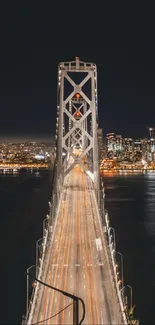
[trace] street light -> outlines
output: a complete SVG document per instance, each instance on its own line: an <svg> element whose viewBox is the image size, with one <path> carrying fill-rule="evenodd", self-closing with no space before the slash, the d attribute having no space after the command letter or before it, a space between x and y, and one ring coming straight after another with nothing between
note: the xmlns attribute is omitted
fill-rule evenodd
<svg viewBox="0 0 155 325"><path fill-rule="evenodd" d="M26 307L26 315L28 313L29 299L29 270L34 267L35 267L35 265L31 265L28 269L27 267L27 292Z"/></svg>
<svg viewBox="0 0 155 325"><path fill-rule="evenodd" d="M76 296L69 293L65 291L52 286L45 283L33 276L27 272L27 276L29 276L34 279L34 281L38 282L43 285L49 288L61 293L66 296L72 299L73 301L73 324L76 325L81 325L85 317L85 304L82 298ZM83 314L81 319L79 323L79 301L81 301L83 309Z"/></svg>
<svg viewBox="0 0 155 325"><path fill-rule="evenodd" d="M107 230L109 229L109 222L108 211L106 210L104 210L105 214L105 218Z"/></svg>
<svg viewBox="0 0 155 325"><path fill-rule="evenodd" d="M43 238L41 238L37 240L36 243L36 277L38 274L38 254L39 244L41 240L42 242Z"/></svg>
<svg viewBox="0 0 155 325"><path fill-rule="evenodd" d="M124 291L124 290L127 286L130 290L130 311L132 308L132 287L130 285L126 285L122 287L121 291L125 292Z"/></svg>
<svg viewBox="0 0 155 325"><path fill-rule="evenodd" d="M55 196L58 194L54 193L53 196L51 208L51 213L50 211L51 217L51 222L53 226L53 222L55 215L57 203L56 201L57 197Z"/></svg>
<svg viewBox="0 0 155 325"><path fill-rule="evenodd" d="M132 287L130 285L126 285L130 290L130 311L132 308Z"/></svg>
<svg viewBox="0 0 155 325"><path fill-rule="evenodd" d="M46 217L43 221L43 234L44 236L44 231L46 228L46 221L48 221L49 217L48 213Z"/></svg>
<svg viewBox="0 0 155 325"><path fill-rule="evenodd" d="M47 203L49 204L49 208L51 208L51 204L52 205L50 201Z"/></svg>
<svg viewBox="0 0 155 325"><path fill-rule="evenodd" d="M113 235L114 245L115 259L116 262L116 244L115 231L113 227L109 227L108 231L109 243L112 244L110 236L110 232L112 229Z"/></svg>
<svg viewBox="0 0 155 325"><path fill-rule="evenodd" d="M123 257L122 253L118 252L115 252L120 255L121 259L121 274L122 280L121 278L122 282L122 289L124 286L124 281L123 268ZM124 299L124 292L123 294L123 301Z"/></svg>

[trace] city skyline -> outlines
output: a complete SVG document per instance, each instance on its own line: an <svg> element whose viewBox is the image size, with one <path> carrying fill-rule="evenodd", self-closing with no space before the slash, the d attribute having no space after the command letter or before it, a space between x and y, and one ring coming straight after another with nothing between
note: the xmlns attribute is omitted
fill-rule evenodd
<svg viewBox="0 0 155 325"><path fill-rule="evenodd" d="M53 133L48 136L43 134L44 135L33 135L35 134L29 135L25 135L19 134L18 136L12 135L14 136L8 135L1 135L0 133L0 142L16 142L33 141L40 142L42 141L49 142L53 141L54 136L55 138L55 133ZM135 139L137 138L141 139L146 138L149 136L149 127L154 129L155 127L155 122L154 125L146 126L145 127L145 134L140 134L136 136L132 136L130 133L127 137L127 135L122 133L120 128L117 133L116 131L111 129L106 132L106 134L102 128L101 128L103 131L103 136L106 137L106 135L110 133L114 133L118 135L120 135L124 138L131 138ZM100 130L100 127L99 128Z"/></svg>
<svg viewBox="0 0 155 325"><path fill-rule="evenodd" d="M22 135L14 136L15 135L11 136L10 134L10 136L6 135L0 135L0 142L15 142L13 143L19 142L23 142L27 141L30 142L34 141L39 142L43 141L48 142L53 142L53 140L54 134L51 134L51 135L47 137L46 135L37 135L39 136L34 135L30 136L32 135L24 135L26 136Z"/></svg>

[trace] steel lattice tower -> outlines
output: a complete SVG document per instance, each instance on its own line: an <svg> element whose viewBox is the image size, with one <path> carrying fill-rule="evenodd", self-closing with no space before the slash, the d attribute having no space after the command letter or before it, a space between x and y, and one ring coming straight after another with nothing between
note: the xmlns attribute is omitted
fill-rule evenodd
<svg viewBox="0 0 155 325"><path fill-rule="evenodd" d="M80 61L76 56L75 61L69 62L61 62L58 67L58 95L57 118L57 127L56 132L57 144L56 148L57 172L57 193L61 192L61 185L66 174L78 163L93 179L95 192L97 193L99 186L99 173L98 150L97 128L98 128L97 122L98 118L97 99L97 68L95 64ZM72 149L76 147L81 148L81 156L76 156ZM72 164L68 167L68 157L72 157ZM84 162L84 157L87 162L87 168Z"/></svg>

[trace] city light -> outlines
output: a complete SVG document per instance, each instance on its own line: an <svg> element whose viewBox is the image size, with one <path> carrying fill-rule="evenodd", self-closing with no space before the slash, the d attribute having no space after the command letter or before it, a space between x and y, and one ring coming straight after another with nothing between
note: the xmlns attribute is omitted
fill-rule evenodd
<svg viewBox="0 0 155 325"><path fill-rule="evenodd" d="M14 172L19 170L23 168L37 169L40 168L48 168L52 161L54 157L54 142L50 144L48 143L32 142L28 142L24 141L26 142L12 143L5 143L1 142L0 145L0 170L5 172L9 172L11 170Z"/></svg>
<svg viewBox="0 0 155 325"><path fill-rule="evenodd" d="M122 135L117 135L113 132L107 134L105 139L101 131L98 132L99 145L100 153L100 170L114 171L123 170L140 171L155 170L155 128L149 128L149 133L148 138L130 138L122 137Z"/></svg>

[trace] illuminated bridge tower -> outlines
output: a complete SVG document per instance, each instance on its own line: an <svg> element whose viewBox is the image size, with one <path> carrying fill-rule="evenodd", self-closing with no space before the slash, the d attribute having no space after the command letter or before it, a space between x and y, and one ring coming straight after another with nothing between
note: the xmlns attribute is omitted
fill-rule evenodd
<svg viewBox="0 0 155 325"><path fill-rule="evenodd" d="M69 62L61 62L58 67L58 91L57 122L57 153L56 151L57 159L57 193L61 193L61 186L65 177L76 164L80 164L86 173L93 179L95 192L98 193L99 183L98 143L97 134L97 122L98 117L97 104L97 69L95 64L80 61L76 56L75 61ZM75 148L81 149L81 155L79 156L75 155ZM85 160L88 163L84 163Z"/></svg>

